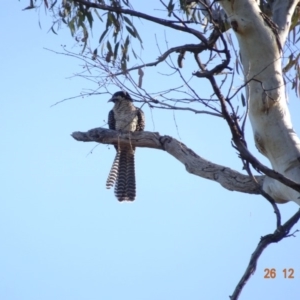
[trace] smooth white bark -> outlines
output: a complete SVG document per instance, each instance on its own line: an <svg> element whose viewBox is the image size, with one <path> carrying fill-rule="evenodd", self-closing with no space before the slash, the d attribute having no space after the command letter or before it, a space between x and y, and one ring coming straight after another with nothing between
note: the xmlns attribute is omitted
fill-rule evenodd
<svg viewBox="0 0 300 300"><path fill-rule="evenodd" d="M286 1L279 0L275 0L272 6L273 20L276 24L277 24L279 37L281 44L284 45L286 41L291 23L292 16L298 3L299 3L299 0L284 0Z"/></svg>
<svg viewBox="0 0 300 300"><path fill-rule="evenodd" d="M285 88L282 75L281 56L281 51L276 36L271 28L272 24L266 22L261 14L260 8L255 0L241 0L231 1L225 0L220 2L227 14L229 20L236 34L240 48L241 59L244 69L245 81L248 82L247 87L247 93L249 109L249 115L256 145L260 152L266 156L271 163L274 170L291 179L300 184L300 141L293 128L287 104L285 93ZM274 198L279 203L292 200L300 205L300 197L299 193L287 187L275 180L269 178L264 181L264 190ZM281 23L281 27L280 36L277 36L282 44L286 39L288 27L286 24L290 22L291 6L287 5L281 5L282 11L276 10L276 17ZM293 5L292 1L286 1Z"/></svg>

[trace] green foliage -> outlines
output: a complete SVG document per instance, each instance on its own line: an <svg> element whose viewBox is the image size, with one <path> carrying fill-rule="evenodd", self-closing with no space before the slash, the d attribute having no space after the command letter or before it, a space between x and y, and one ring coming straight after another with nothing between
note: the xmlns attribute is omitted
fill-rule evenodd
<svg viewBox="0 0 300 300"><path fill-rule="evenodd" d="M128 50L132 45L131 38L137 39L142 47L142 39L133 22L129 17L117 11L105 11L100 14L101 10L84 4L80 1L68 0L62 0L60 3L56 0L40 0L40 6L44 4L45 8L49 10L52 14L53 20L53 24L50 29L55 35L64 23L69 28L71 35L77 42L82 44L82 53L84 52L89 41L89 36L92 36L92 32L95 22L98 22L102 23L102 31L99 37L99 44L93 52L91 57L95 60L98 54L97 48L101 47L101 55L106 55L106 62L121 60L122 71L126 71L129 58ZM116 0L103 1L99 0L97 5L110 6L116 9L123 7L131 8L129 1L124 0L120 1ZM132 48L132 53L136 54ZM97 28L99 27L97 23Z"/></svg>
<svg viewBox="0 0 300 300"><path fill-rule="evenodd" d="M49 29L56 35L62 26L67 26L70 31L71 35L82 47L82 53L86 50L87 44L92 59L96 60L98 56L105 57L106 62L115 64L117 60L123 71L127 71L127 64L132 54L137 59L135 48L134 39L142 47L142 38L133 22L135 17L131 16L130 11L135 11L132 7L132 1L126 0L49 0L22 0L29 1L29 5L24 10L35 8L43 8L52 14L53 25ZM213 27L209 10L204 1L194 0L170 0L161 3L164 7L166 14L166 20L177 20L182 22L181 26L199 29L201 24L203 30L200 34L205 34ZM283 65L283 71L285 75L286 82L292 82L292 88L297 92L300 91L300 65L297 44L300 38L299 31L299 23L300 10L298 5L293 15L290 28L289 47L284 54ZM260 0L259 4L261 11L272 20L272 8L273 0ZM93 42L97 41L98 44L93 46L91 51L91 44L90 37L95 37L94 28L101 28L101 31ZM219 23L222 32L226 31L230 28L226 21ZM120 10L125 9L130 13L125 13ZM218 24L218 19L213 21ZM296 46L293 50L291 46Z"/></svg>

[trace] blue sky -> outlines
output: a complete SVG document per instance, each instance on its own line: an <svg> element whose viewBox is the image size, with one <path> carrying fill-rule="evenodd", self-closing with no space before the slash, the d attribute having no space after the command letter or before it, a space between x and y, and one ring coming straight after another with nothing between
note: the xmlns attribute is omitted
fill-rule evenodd
<svg viewBox="0 0 300 300"><path fill-rule="evenodd" d="M41 10L41 30L38 25L38 15L33 11L20 11L27 5L26 1L13 1L3 5L0 14L2 45L1 49L2 69L1 83L2 91L0 103L1 113L0 126L1 130L0 255L0 299L8 300L63 299L82 300L109 299L227 299L240 279L261 236L273 232L275 227L275 217L270 205L261 197L241 194L225 190L217 184L187 173L183 165L162 150L136 149L137 200L133 203L119 203L111 190L105 188L106 178L115 154L113 147L100 145L94 149L95 143L78 143L69 136L73 132L104 126L111 105L107 103L108 95L74 99L52 107L51 105L65 98L79 94L83 88L95 88L91 82L71 76L80 69L78 61L48 52L45 48L61 51L61 44L79 52L67 29L56 35L47 32L50 24ZM230 133L224 121L209 116L186 113L145 109L147 129L178 138L202 157L242 172L242 165L230 143ZM246 286L240 299L260 299L263 295L274 300L298 300L300 291L299 234L295 238L288 238L267 248L260 259L255 273ZM141 21L140 28L145 31L143 59L152 60L159 55L155 43L155 33L163 45L165 33ZM145 72L145 88L157 90L166 84L170 77L158 81L157 70ZM289 103L296 132L300 133L299 100L290 92ZM284 221L298 209L295 203L280 206ZM278 271L276 279L264 279L264 268L274 268ZM283 268L294 268L295 279L283 279ZM167 32L169 46L175 46L180 35ZM256 151L252 141L251 131L248 125L248 142L252 151L265 161ZM204 92L209 93L207 82L195 81ZM102 29L94 28L94 36L101 34ZM111 86L110 92L117 91Z"/></svg>

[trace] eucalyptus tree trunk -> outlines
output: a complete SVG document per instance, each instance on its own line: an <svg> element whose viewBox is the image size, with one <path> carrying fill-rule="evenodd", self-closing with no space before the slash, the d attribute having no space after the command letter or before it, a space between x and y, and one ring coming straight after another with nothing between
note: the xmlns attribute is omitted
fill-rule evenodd
<svg viewBox="0 0 300 300"><path fill-rule="evenodd" d="M287 38L293 13L298 1L273 1L273 15L272 20L262 13L256 1L252 0L240 0L230 1L226 0L219 2L226 12L229 21L236 35L239 45L245 80L247 93L249 116L256 146L261 153L267 157L275 171L300 184L300 141L293 128L288 107L282 71L282 50ZM300 196L298 192L282 184L276 180L266 177L263 184L263 188L276 202L281 203L292 200L300 205Z"/></svg>

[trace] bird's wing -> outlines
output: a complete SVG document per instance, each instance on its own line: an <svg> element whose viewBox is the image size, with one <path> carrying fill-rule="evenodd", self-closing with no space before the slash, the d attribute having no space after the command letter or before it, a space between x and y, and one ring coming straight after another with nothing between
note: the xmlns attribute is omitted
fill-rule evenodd
<svg viewBox="0 0 300 300"><path fill-rule="evenodd" d="M137 122L136 131L143 131L145 127L145 118L144 114L142 110L138 108L136 108L137 110L137 115L138 119Z"/></svg>
<svg viewBox="0 0 300 300"><path fill-rule="evenodd" d="M112 110L110 110L108 116L108 123L109 129L115 130L116 123L114 115L114 111Z"/></svg>

